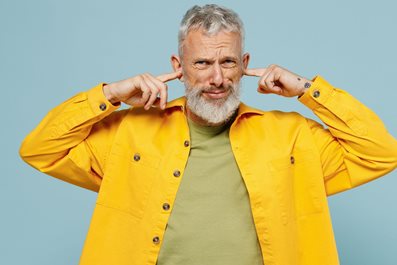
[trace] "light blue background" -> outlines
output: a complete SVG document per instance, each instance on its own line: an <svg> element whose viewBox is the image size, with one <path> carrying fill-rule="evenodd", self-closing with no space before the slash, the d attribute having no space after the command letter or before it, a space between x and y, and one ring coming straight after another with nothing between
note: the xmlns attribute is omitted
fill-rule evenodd
<svg viewBox="0 0 397 265"><path fill-rule="evenodd" d="M18 155L20 142L51 108L80 91L86 90L100 82L116 81L144 72L159 74L171 71L169 57L177 48L177 31L180 20L185 11L194 4L207 3L199 1L80 1L76 0L60 1L10 1L0 0L0 69L2 126L1 131L1 170L0 201L1 207L0 230L0 264L64 265L77 264L93 210L96 194L73 186L41 174L22 162ZM333 84L348 91L374 110L382 118L392 135L397 136L396 106L397 48L397 5L392 0L364 1L335 0L331 1L213 1L232 8L239 13L246 25L246 50L251 53L251 67L262 67L275 63L310 78L319 73ZM395 265L397 245L397 171L385 177L350 191L329 198L341 265ZM256 78L245 78L243 99L246 103L262 109L281 109L287 111L297 111L313 118L313 114L296 100L256 94ZM183 95L182 85L176 80L170 83L171 98Z"/></svg>

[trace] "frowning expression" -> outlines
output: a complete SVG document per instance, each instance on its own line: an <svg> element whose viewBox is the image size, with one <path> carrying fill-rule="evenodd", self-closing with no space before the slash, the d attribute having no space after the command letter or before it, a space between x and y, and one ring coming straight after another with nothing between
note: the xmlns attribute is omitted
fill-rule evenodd
<svg viewBox="0 0 397 265"><path fill-rule="evenodd" d="M183 43L183 56L181 60L184 81L191 87L204 89L202 96L208 99L221 99L228 96L231 85L239 82L243 74L243 69L247 67L249 56L248 54L242 55L242 45L239 33L222 31L213 35L207 35L201 29L189 31Z"/></svg>

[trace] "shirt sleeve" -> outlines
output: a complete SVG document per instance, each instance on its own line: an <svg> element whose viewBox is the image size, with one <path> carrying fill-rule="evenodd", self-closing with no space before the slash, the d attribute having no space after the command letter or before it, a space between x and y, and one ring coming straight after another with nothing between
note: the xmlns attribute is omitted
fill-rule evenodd
<svg viewBox="0 0 397 265"><path fill-rule="evenodd" d="M307 121L310 127L320 154L324 176L324 181L327 194L330 195L350 189L368 182L384 175L391 171L397 167L397 141L387 131L383 123L377 115L345 91L335 88L320 76L317 76L312 84L311 88L303 95L298 99L313 111L327 127L325 130L321 124L309 119Z"/></svg>
<svg viewBox="0 0 397 265"><path fill-rule="evenodd" d="M102 83L85 92L80 93L59 105L49 112L39 124L23 141L19 151L23 160L40 171L65 181L94 191L98 191L104 171L105 161L110 148L113 137L125 111L115 111L120 105L114 106L106 99L103 93L103 83Z"/></svg>

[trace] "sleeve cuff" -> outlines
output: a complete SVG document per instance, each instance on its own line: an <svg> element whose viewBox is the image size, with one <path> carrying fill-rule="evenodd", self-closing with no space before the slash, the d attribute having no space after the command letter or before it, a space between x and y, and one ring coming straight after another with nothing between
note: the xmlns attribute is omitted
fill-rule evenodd
<svg viewBox="0 0 397 265"><path fill-rule="evenodd" d="M320 105L324 105L325 103L334 92L334 90L333 86L320 76L316 76L313 80L313 82L311 86L302 96L298 98L299 101L308 107L313 110L320 106Z"/></svg>
<svg viewBox="0 0 397 265"><path fill-rule="evenodd" d="M108 101L103 92L103 87L106 83L101 83L87 91L87 99L90 106L93 112L97 115L105 114L106 113L108 114L114 111L119 108L121 104L114 105L110 102Z"/></svg>

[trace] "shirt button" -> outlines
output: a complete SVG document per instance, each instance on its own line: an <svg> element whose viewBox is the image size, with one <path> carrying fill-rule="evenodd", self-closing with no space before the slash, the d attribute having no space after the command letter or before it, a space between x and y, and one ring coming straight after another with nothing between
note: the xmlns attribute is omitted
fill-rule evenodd
<svg viewBox="0 0 397 265"><path fill-rule="evenodd" d="M184 146L187 147L190 145L190 142L187 140L184 141Z"/></svg>
<svg viewBox="0 0 397 265"><path fill-rule="evenodd" d="M99 107L101 109L99 110L105 111L107 107L105 103L101 103Z"/></svg>
<svg viewBox="0 0 397 265"><path fill-rule="evenodd" d="M291 156L290 159L291 164L294 164L295 163L295 159L294 156Z"/></svg>
<svg viewBox="0 0 397 265"><path fill-rule="evenodd" d="M180 175L180 171L179 170L175 170L173 174L174 177L179 177Z"/></svg>
<svg viewBox="0 0 397 265"><path fill-rule="evenodd" d="M170 209L170 205L168 203L164 203L162 207L163 209L167 211L168 210Z"/></svg>
<svg viewBox="0 0 397 265"><path fill-rule="evenodd" d="M153 238L153 243L155 244L159 244L160 242L160 238L157 236Z"/></svg>
<svg viewBox="0 0 397 265"><path fill-rule="evenodd" d="M320 95L320 91L317 90L313 92L313 97L318 98Z"/></svg>
<svg viewBox="0 0 397 265"><path fill-rule="evenodd" d="M138 162L140 159L140 154L136 153L133 158L134 158L134 160Z"/></svg>

